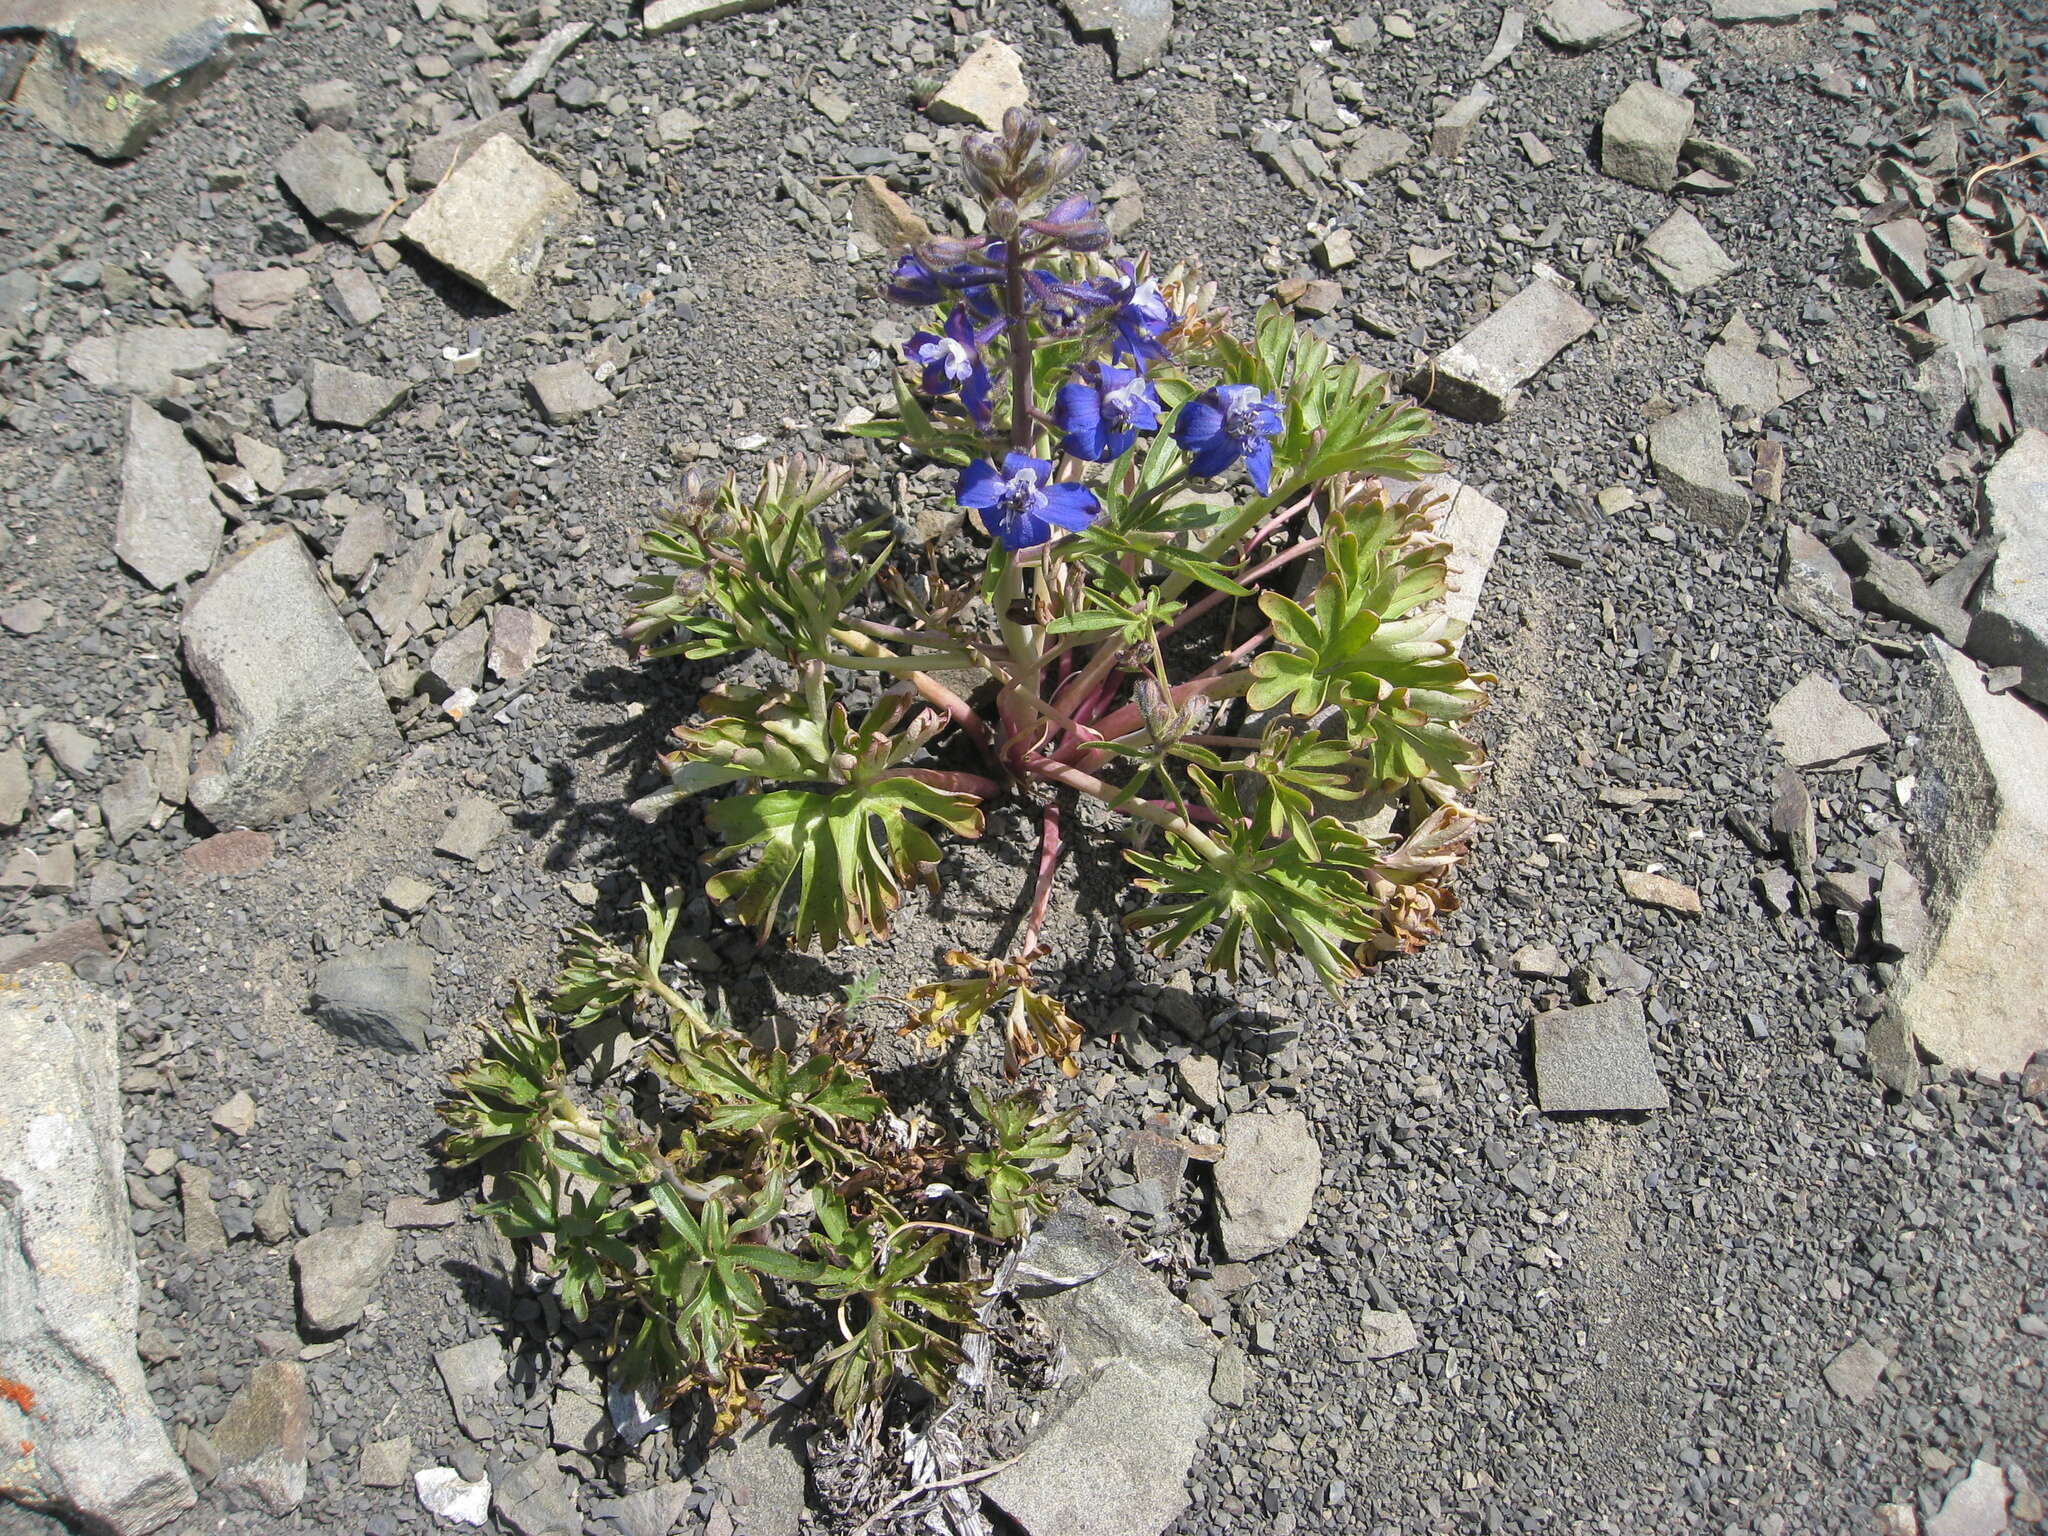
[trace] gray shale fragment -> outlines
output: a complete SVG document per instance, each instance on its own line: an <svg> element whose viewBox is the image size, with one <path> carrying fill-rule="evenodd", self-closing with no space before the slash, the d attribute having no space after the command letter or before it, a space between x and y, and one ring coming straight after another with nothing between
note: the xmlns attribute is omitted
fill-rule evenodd
<svg viewBox="0 0 2048 1536"><path fill-rule="evenodd" d="M658 36L690 25L708 22L743 13L768 9L776 0L650 0L643 13L643 30L647 36Z"/></svg>
<svg viewBox="0 0 2048 1536"><path fill-rule="evenodd" d="M1047 1221L1022 1247L1015 1272L1018 1292L1063 1348L1067 1367L1051 1406L1033 1430L1019 1459L980 1485L985 1495L1031 1536L1157 1536L1187 1509L1187 1476L1208 1421L1217 1345L1213 1335L1155 1277L1128 1255L1120 1236L1089 1215L1064 1211Z"/></svg>
<svg viewBox="0 0 2048 1536"><path fill-rule="evenodd" d="M6 1376L34 1392L32 1404L0 1395L0 1431L9 1447L34 1445L33 1457L10 1458L8 1493L117 1536L142 1536L194 1504L195 1496L153 1406L136 1348L139 1290L124 1166L117 1043L119 1030L112 999L54 966L23 972L0 997L0 1054L9 1064L0 1087L0 1228L0 1355Z"/></svg>
<svg viewBox="0 0 2048 1536"><path fill-rule="evenodd" d="M1668 1095L1657 1074L1640 999L1630 994L1582 1007L1539 1014L1534 1021L1534 1055L1540 1108L1546 1113L1660 1110L1668 1107Z"/></svg>
<svg viewBox="0 0 2048 1536"><path fill-rule="evenodd" d="M399 231L407 242L512 310L522 307L535 289L547 239L573 216L577 199L571 187L508 135L492 135L456 166Z"/></svg>
<svg viewBox="0 0 2048 1536"><path fill-rule="evenodd" d="M15 86L13 102L60 137L102 159L123 159L137 154L174 114L228 68L238 50L270 33L254 0L155 0L148 4L107 0L8 0L0 5L0 37L15 32L40 32L42 41Z"/></svg>
<svg viewBox="0 0 2048 1536"><path fill-rule="evenodd" d="M1061 0L1076 30L1087 36L1108 35L1115 59L1115 73L1120 79L1139 75L1156 64L1168 44L1174 20L1173 0Z"/></svg>
<svg viewBox="0 0 2048 1536"><path fill-rule="evenodd" d="M2048 434L2030 428L2007 449L1983 483L1990 533L2002 542L1979 594L1978 610L1968 632L1968 653L1990 666L2018 666L2020 692L2048 704Z"/></svg>
<svg viewBox="0 0 2048 1536"><path fill-rule="evenodd" d="M1644 21L1636 13L1600 0L1553 0L1535 16L1536 31L1550 44L1566 52L1583 52L1623 40L1641 30Z"/></svg>
<svg viewBox="0 0 2048 1536"><path fill-rule="evenodd" d="M296 1361L270 1361L253 1369L210 1435L222 1465L215 1486L228 1494L231 1506L259 1507L280 1520L291 1513L305 1497L312 1440L312 1402L302 1366Z"/></svg>
<svg viewBox="0 0 2048 1536"><path fill-rule="evenodd" d="M1684 296L1721 282L1738 271L1738 267L1695 216L1681 208L1675 211L1644 240L1640 250L1651 266L1677 294Z"/></svg>
<svg viewBox="0 0 2048 1536"><path fill-rule="evenodd" d="M212 482L199 453L182 429L140 398L130 399L122 464L122 492L113 545L118 557L152 586L162 589L207 571L220 547L224 523L212 497Z"/></svg>
<svg viewBox="0 0 2048 1536"><path fill-rule="evenodd" d="M66 355L66 365L95 388L124 391L153 398L171 397L186 389L186 382L220 366L234 347L234 338L223 330L153 325L82 338Z"/></svg>
<svg viewBox="0 0 2048 1536"><path fill-rule="evenodd" d="M288 527L272 532L229 560L194 590L180 629L186 663L210 699L217 729L193 765L188 802L216 827L272 827L322 801L356 778L378 753L398 744L398 734L374 674L344 628L297 533Z"/></svg>
<svg viewBox="0 0 2048 1536"><path fill-rule="evenodd" d="M1321 1150L1306 1117L1298 1110L1234 1114L1227 1122L1225 1152L1215 1165L1218 1228L1221 1245L1230 1259L1239 1261L1267 1254L1289 1243L1306 1225L1322 1175Z"/></svg>
<svg viewBox="0 0 2048 1536"><path fill-rule="evenodd" d="M297 1278L300 1319L309 1334L330 1336L358 1325L377 1285L396 1256L397 1234L381 1221L326 1228L301 1240L293 1250L293 1263Z"/></svg>
<svg viewBox="0 0 2048 1536"><path fill-rule="evenodd" d="M308 374L308 398L311 417L320 424L359 429L375 424L404 401L410 390L408 382L382 378L322 361L314 361Z"/></svg>
<svg viewBox="0 0 2048 1536"><path fill-rule="evenodd" d="M283 184L314 219L340 232L356 237L380 219L393 202L389 189L344 133L324 127L313 129L278 158L277 173Z"/></svg>
<svg viewBox="0 0 2048 1536"><path fill-rule="evenodd" d="M361 954L342 956L323 964L314 975L311 1007L322 1023L339 1036L395 1053L418 1052L427 1049L434 1006L432 953L417 944L393 942Z"/></svg>
<svg viewBox="0 0 2048 1536"><path fill-rule="evenodd" d="M1787 762L1799 770L1822 770L1855 766L1873 752L1889 744L1888 733L1870 715L1847 700L1836 683L1818 674L1808 674L1783 695L1769 711L1770 730Z"/></svg>
<svg viewBox="0 0 2048 1536"><path fill-rule="evenodd" d="M1404 382L1404 389L1426 406L1471 422L1501 421L1519 397L1520 389L1565 348L1594 328L1596 317L1575 299L1547 280L1539 278Z"/></svg>

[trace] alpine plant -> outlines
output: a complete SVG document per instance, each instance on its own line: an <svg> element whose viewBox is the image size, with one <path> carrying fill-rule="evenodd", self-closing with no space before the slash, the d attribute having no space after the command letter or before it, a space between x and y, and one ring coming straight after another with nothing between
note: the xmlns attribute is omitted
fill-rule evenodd
<svg viewBox="0 0 2048 1536"><path fill-rule="evenodd" d="M955 468L954 499L986 542L967 570L897 546L887 514L835 528L818 517L853 472L800 459L770 464L751 497L733 480L692 496L647 541L658 573L636 589L628 637L642 654L722 661L758 651L780 664L773 686L725 686L675 733L665 788L636 806L648 818L684 797L715 793L706 815L721 841L709 890L758 931L825 947L883 937L908 885L936 887L941 835L979 836L987 807L1009 801L1036 814L1039 847L1028 905L1008 957L948 956L969 977L913 990L911 1023L939 1042L1000 1018L1012 1066L1043 1053L1072 1073L1081 1029L1030 975L1064 853L1080 827L1121 821L1137 892L1124 922L1162 953L1198 941L1216 971L1298 954L1332 987L1381 954L1415 949L1434 934L1476 819L1460 802L1481 757L1463 730L1485 693L1457 653L1463 627L1445 613L1448 547L1436 537L1424 414L1390 400L1386 377L1346 361L1269 304L1243 340L1187 271L1106 257L1109 229L1089 198L1065 192L1085 154L1019 109L963 146L964 179L985 213L981 236L932 239L896 259L887 296L925 314L905 348L893 415L853 428L903 460Z"/></svg>

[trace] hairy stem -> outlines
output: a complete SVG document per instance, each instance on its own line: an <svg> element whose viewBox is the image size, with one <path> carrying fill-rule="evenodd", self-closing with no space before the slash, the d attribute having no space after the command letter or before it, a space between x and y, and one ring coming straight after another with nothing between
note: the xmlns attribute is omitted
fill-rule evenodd
<svg viewBox="0 0 2048 1536"><path fill-rule="evenodd" d="M1322 547L1324 539L1319 535L1311 539L1293 545L1237 578L1240 584L1248 586L1290 563L1305 556ZM1159 633L1163 638L1200 619L1230 595L1216 590L1190 605Z"/></svg>
<svg viewBox="0 0 2048 1536"><path fill-rule="evenodd" d="M1219 861L1228 858L1227 851L1181 815L1148 801L1123 801L1118 788L1083 770L1053 758L1036 757L1027 766L1034 776L1065 785L1172 833L1204 857Z"/></svg>
<svg viewBox="0 0 2048 1536"><path fill-rule="evenodd" d="M1017 451L1030 452L1036 432L1032 355L1033 345L1025 304L1025 255L1022 241L1014 236L1005 242L1005 306L1010 347L1011 385L1011 447Z"/></svg>
<svg viewBox="0 0 2048 1536"><path fill-rule="evenodd" d="M1005 786L992 778L964 771L923 768L898 768L881 777L885 778L905 778L915 780L945 792L970 795L983 800L998 799L1005 793Z"/></svg>
<svg viewBox="0 0 2048 1536"><path fill-rule="evenodd" d="M1044 808L1041 823L1041 838L1033 899L1026 922L1012 950L1013 958L1023 958L1036 948L1046 915L1058 866L1064 849L1063 817L1059 803L1050 800Z"/></svg>

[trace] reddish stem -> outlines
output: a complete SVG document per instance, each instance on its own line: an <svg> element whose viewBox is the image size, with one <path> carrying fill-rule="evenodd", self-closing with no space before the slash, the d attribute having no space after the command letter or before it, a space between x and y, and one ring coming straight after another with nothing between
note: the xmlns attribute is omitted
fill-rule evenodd
<svg viewBox="0 0 2048 1536"><path fill-rule="evenodd" d="M1033 900L1026 923L1012 951L1013 956L1021 957L1029 954L1036 946L1046 915L1058 865L1064 849L1063 820L1057 801L1048 801L1044 808L1041 824L1041 839Z"/></svg>
<svg viewBox="0 0 2048 1536"><path fill-rule="evenodd" d="M1005 786L990 777L962 771L922 768L899 768L884 777L913 779L945 792L970 795L983 800L999 799L1005 792Z"/></svg>

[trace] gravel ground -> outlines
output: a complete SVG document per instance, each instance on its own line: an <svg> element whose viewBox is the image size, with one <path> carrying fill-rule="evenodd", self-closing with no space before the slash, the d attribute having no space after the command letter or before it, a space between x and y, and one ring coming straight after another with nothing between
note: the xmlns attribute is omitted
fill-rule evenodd
<svg viewBox="0 0 2048 1536"><path fill-rule="evenodd" d="M515 980L544 980L562 929L590 915L611 926L641 882L696 882L702 824L687 810L650 830L623 816L664 733L710 679L681 665L633 668L613 637L638 533L694 460L712 469L826 441L818 427L886 385L878 271L828 218L849 174L884 173L936 223L948 212L947 158L912 99L986 28L1023 50L1038 100L1097 145L1096 175L1144 182L1134 244L1198 263L1246 311L1279 279L1309 276L1324 224L1352 229L1360 255L1326 330L1354 356L1405 369L1546 263L1579 284L1601 321L1498 427L1444 423L1434 445L1513 514L1476 625L1475 659L1498 676L1485 836L1443 944L1329 999L1298 973L1224 988L1133 952L1118 934L1114 860L1083 861L1048 927L1077 1014L1101 1028L1067 1097L1087 1106L1094 1190L1117 1184L1117 1139L1152 1109L1184 1110L1170 1068L1192 1052L1220 1057L1228 1109L1299 1103L1323 1142L1325 1182L1302 1238L1243 1272L1216 1273L1198 1183L1149 1234L1163 1268L1250 1358L1250 1392L1205 1444L1180 1532L1868 1531L1888 1500L1933 1510L1980 1456L2048 1484L2048 1127L2012 1082L1942 1078L1912 1101L1886 1095L1862 1069L1874 981L1812 918L1771 916L1726 810L1769 806L1776 765L1762 715L1805 672L1823 671L1887 725L1894 745L1864 771L1819 783L1821 850L1845 863L1913 836L1892 785L1917 771L1934 670L1893 626L1846 645L1809 629L1774 600L1781 526L1868 530L1935 565L1967 544L1982 447L1933 424L1875 297L1840 285L1838 207L1883 144L1921 128L1953 91L2017 118L2041 109L2039 7L1870 8L1871 26L1712 27L1692 3L1658 10L1635 38L1577 57L1530 39L1487 82L1498 97L1459 162L1415 161L1356 195L1296 193L1250 151L1311 62L1358 83L1350 104L1420 140L1494 39L1495 7L1441 4L1359 52L1331 47L1332 15L1245 0L1183 0L1173 53L1133 81L1037 0L965 10L809 0L651 40L614 7L566 0L560 19L597 22L528 111L537 151L583 193L532 305L505 314L421 263L384 272L289 208L269 169L300 133L293 93L334 77L358 86L357 143L403 154L464 94L463 38L404 2L306 7L132 164L99 166L15 119L0 127L0 270L25 263L53 278L37 331L0 359L6 601L41 596L56 610L40 633L0 636L6 728L36 758L52 721L97 739L92 767L48 769L16 846L84 841L75 890L7 893L10 931L40 931L94 911L119 934L118 958L85 966L127 997L128 1123L152 1390L191 1461L252 1367L299 1351L288 1249L253 1234L258 1206L281 1185L298 1232L345 1225L403 1195L473 1197L431 1157L436 1087ZM64 368L80 335L175 319L154 267L180 243L230 269L271 262L312 237L309 269L360 268L382 289L382 318L352 327L313 288L206 385L206 402L414 535L487 534L447 602L497 579L557 626L541 669L453 727L413 705L404 754L277 833L268 863L238 877L194 873L186 856L207 828L178 814L116 849L92 834L94 796L135 761L147 730L204 720L177 659L178 596L150 594L110 553L124 407ZM550 1320L480 1222L406 1233L366 1321L307 1362L317 1435L308 1494L293 1516L227 1511L211 1489L182 1530L388 1532L432 1527L411 1489L363 1486L359 1447L409 1435L413 1466L503 1469L546 1445ZM1651 493L1646 405L1699 398L1699 358L1735 307L1784 334L1815 389L1767 423L1791 455L1787 496L1733 536L1702 530ZM1632 253L1674 201L1597 174L1599 113L1662 58L1697 70L1700 131L1745 149L1760 172L1730 197L1688 200L1742 269L1684 302ZM1528 1021L1582 987L1514 975L1508 956L1533 942L1580 968L1611 944L1646 968L1653 1052L1672 1105L1649 1115L1545 1118L1533 1107ZM403 933L435 951L441 1037L426 1056L390 1056L328 1035L305 1011L309 973L327 954ZM939 951L995 943L1018 895L1030 829L1011 813L948 867L946 895L867 958L894 991L926 978ZM698 985L747 1019L813 1012L850 960L763 952L696 901L687 922ZM270 405L315 358L415 382L408 406L370 431L278 423ZM563 428L539 419L523 377L608 340L631 347L608 409ZM443 1392L433 1352L493 1332L509 1341L510 1376L465 1433ZM696 1470L656 1438L644 1456L566 1457L584 1503ZM474 863L434 853L449 807L479 794L506 808L512 826ZM194 1254L178 1209L177 1161L209 1170L230 1247ZM1702 894L1699 921L1628 904L1615 873L1658 865ZM1858 1339L1894 1358L1870 1402L1839 1399L1820 1371ZM1423 1347L1385 1361L1361 1355L1360 1311L1408 1310ZM645 120L681 106L704 124L689 147L647 151ZM256 510L331 540L318 497ZM434 888L418 916L379 907L398 875ZM209 1117L244 1089L259 1115L239 1137ZM1013 1431L970 1403L970 1445L999 1448ZM83 286L79 261L115 264L146 281ZM818 1502L816 1531L850 1530L867 1510ZM2007 158L2013 139L1966 133L1969 162ZM1830 64L1863 82L1847 101L1814 88ZM843 127L812 103L817 88L852 104ZM1592 498L1613 485L1639 498L1609 514ZM1454 253L1420 273L1411 246Z"/></svg>

